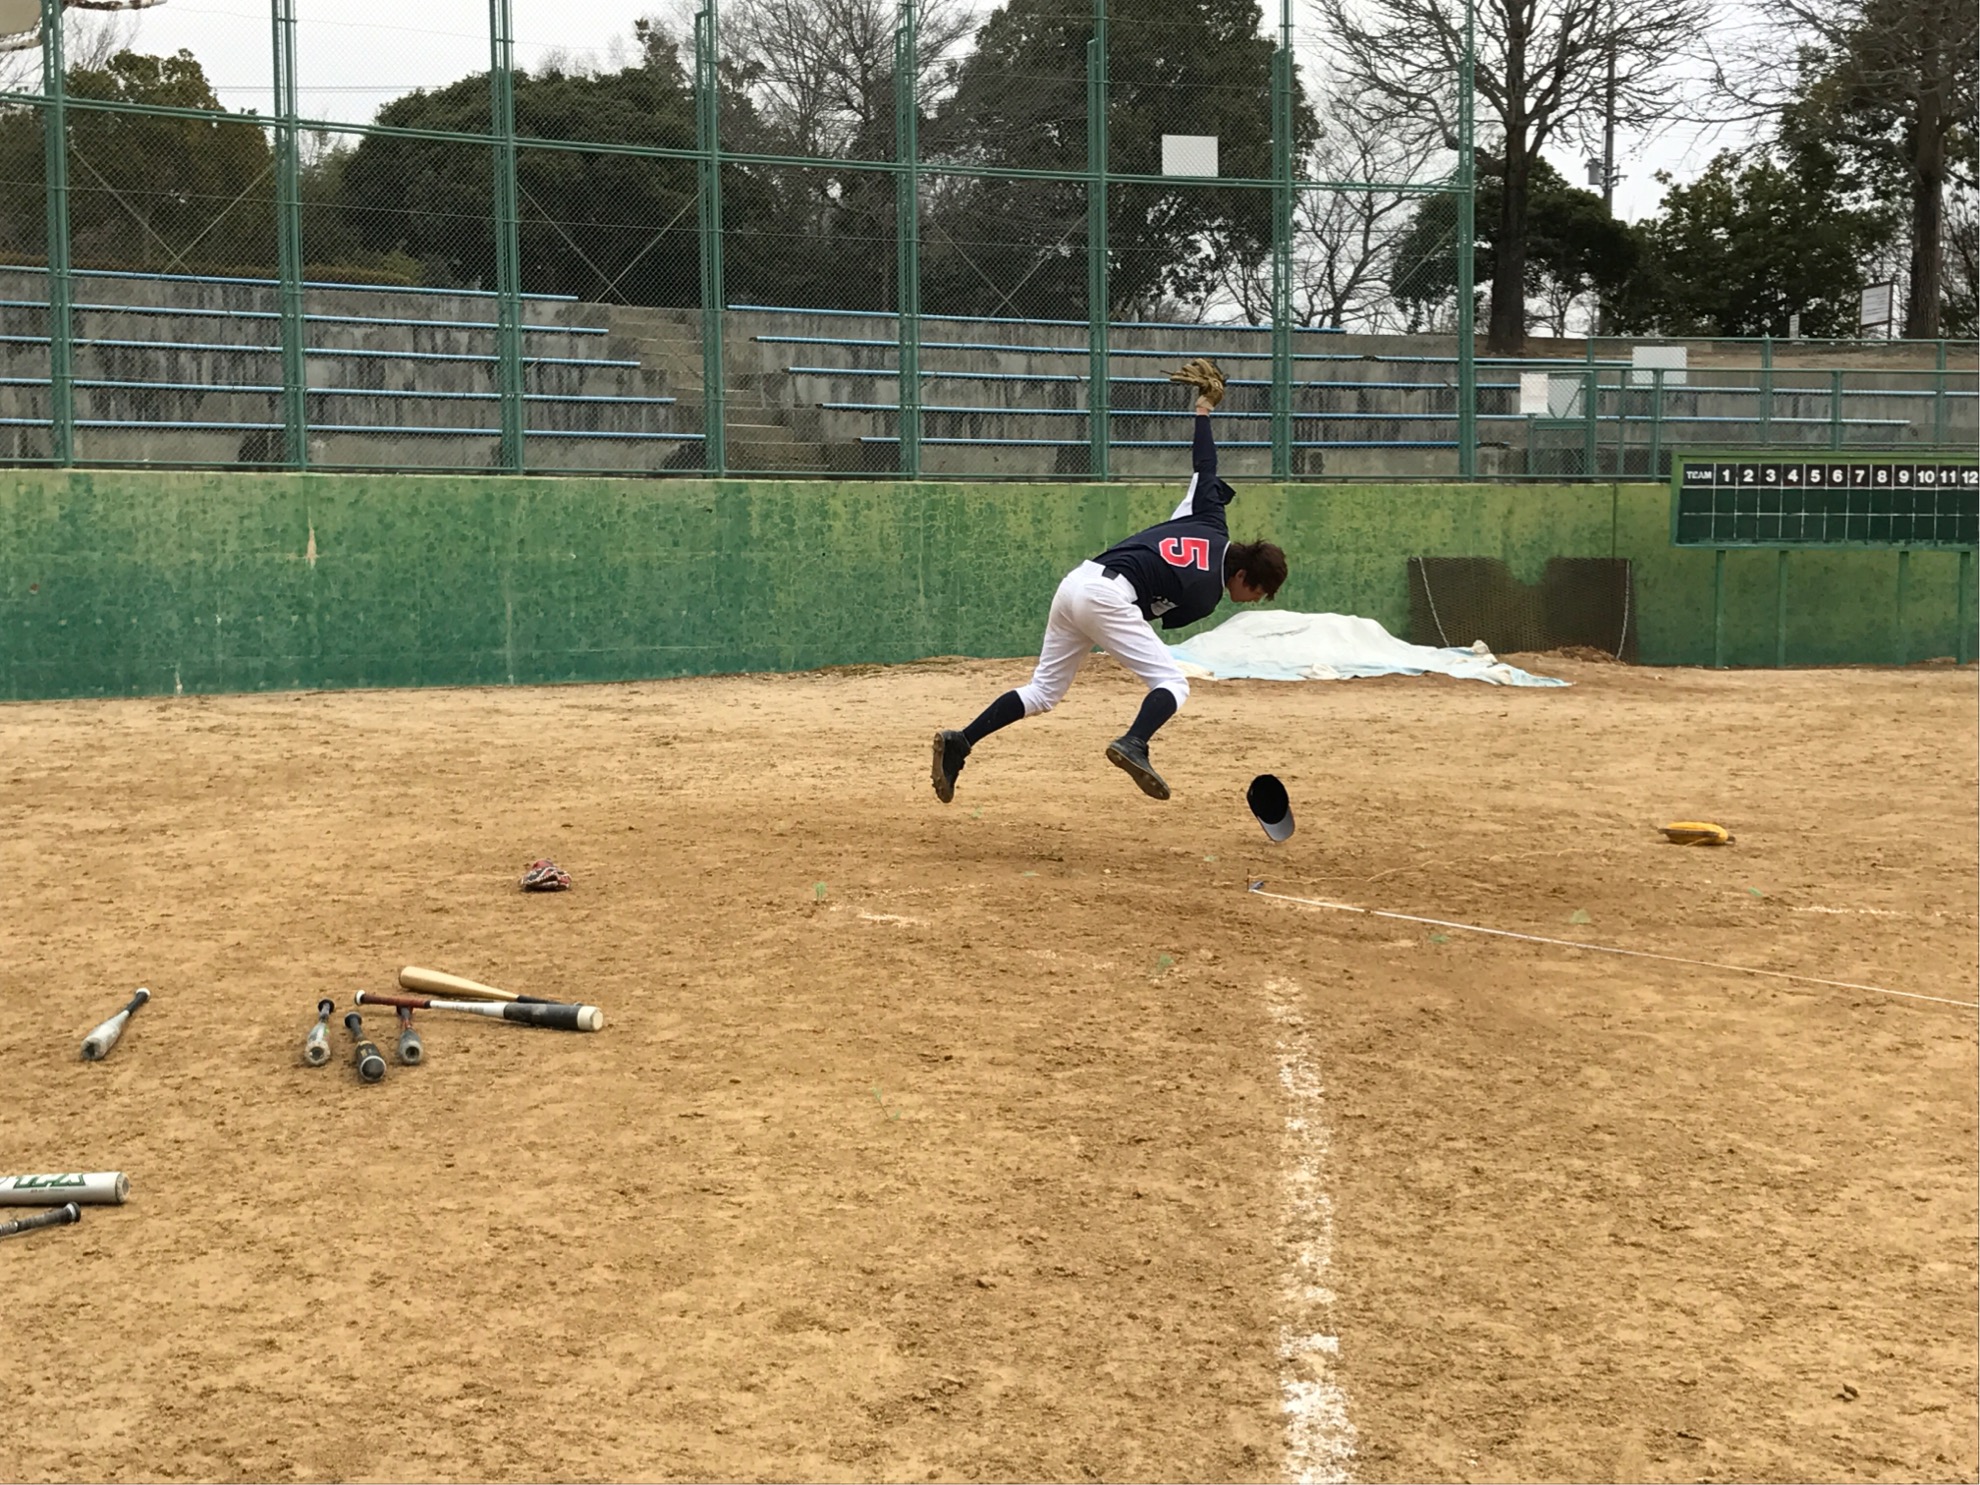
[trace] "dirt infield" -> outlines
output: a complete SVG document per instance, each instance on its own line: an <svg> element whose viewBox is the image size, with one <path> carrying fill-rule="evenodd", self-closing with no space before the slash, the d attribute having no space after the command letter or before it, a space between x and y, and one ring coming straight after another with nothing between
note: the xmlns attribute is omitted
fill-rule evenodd
<svg viewBox="0 0 1980 1485"><path fill-rule="evenodd" d="M1497 939L1262 898L1246 882L1296 896L1971 1000L1975 981L1976 692L1972 669L1710 674L1550 660L1573 689L1509 691L1440 679L1202 686L1154 749L1177 797L1157 806L1099 757L1133 709L1135 683L1098 662L1057 712L988 741L945 809L927 787L927 739L1026 674L1020 661L627 685L13 705L0 710L6 882L0 1170L125 1169L131 1203L0 1244L0 1479L1268 1479L1340 1471L1365 1480L1973 1480L1976 1476L1976 1051L1974 1014L1951 1006ZM606 1007L607 1029L589 1037L423 1013L428 1063L362 1087L347 1060L312 1071L296 1055L316 998L387 989L408 961ZM1299 833L1274 848L1242 809L1244 783L1269 769L1291 787ZM79 1062L81 1035L143 983L157 993L108 1062ZM1666 845L1654 824L1717 819L1739 838L1720 851ZM517 875L544 854L575 874L571 893L523 896Z"/></svg>

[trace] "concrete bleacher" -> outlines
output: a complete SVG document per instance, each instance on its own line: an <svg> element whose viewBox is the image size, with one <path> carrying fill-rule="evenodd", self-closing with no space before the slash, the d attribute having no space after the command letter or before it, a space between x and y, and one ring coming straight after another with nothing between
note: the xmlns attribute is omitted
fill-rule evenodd
<svg viewBox="0 0 1980 1485"><path fill-rule="evenodd" d="M1951 374L1942 398L1928 369L1849 350L1779 347L1771 374L1742 348L1700 345L1685 374L1654 385L1625 361L1536 353L1580 344L1536 342L1529 358L1478 363L1479 472L1491 475L1621 474L1656 478L1675 447L1974 445L1980 406L1971 367ZM78 270L74 284L76 456L81 463L260 464L284 462L280 289L269 279ZM313 283L304 289L309 463L320 468L483 469L499 465L500 402L494 297L487 292ZM565 296L526 295L522 314L525 468L692 473L705 468L701 318L698 310L588 304ZM896 319L889 313L732 305L724 315L727 468L739 474L886 474L900 469ZM1085 322L926 316L921 325L922 470L931 476L1077 478L1092 470L1087 411L1091 362ZM1364 336L1301 327L1292 334L1292 462L1295 478L1440 478L1458 472L1457 361L1451 337ZM1263 326L1131 322L1109 327L1110 470L1116 477L1171 479L1188 462L1188 398L1162 373L1187 356L1215 356L1232 378L1219 424L1225 467L1236 478L1271 473L1271 331ZM40 269L0 267L0 462L49 458L47 277ZM1520 411L1521 372L1543 371L1573 394L1559 416L1529 417Z"/></svg>
<svg viewBox="0 0 1980 1485"><path fill-rule="evenodd" d="M224 464L282 462L283 424L280 288L273 280L84 270L74 273L73 364L77 459L86 463ZM304 292L309 461L328 468L492 468L500 462L500 369L493 295L463 292L309 282ZM524 300L522 339L526 464L533 467L647 471L699 443L699 425L677 426L665 379L613 344L608 310L567 297L531 295ZM38 268L0 268L0 459L46 459L49 452L47 280Z"/></svg>
<svg viewBox="0 0 1980 1485"><path fill-rule="evenodd" d="M1931 379L1901 368L1850 368L1838 420L1828 370L1790 364L1772 373L1771 415L1762 417L1763 375L1758 366L1727 366L1710 357L1696 372L1655 385L1616 360L1594 362L1596 469L1661 477L1650 456L1687 444L1828 445L1838 434L1846 447L1931 444L1941 415L1949 441L1975 429L1974 377L1968 372L1939 403ZM1083 474L1090 467L1086 392L1090 359L1084 324L926 318L920 343L923 472L934 474ZM1356 336L1302 329L1293 338L1292 460L1295 476L1432 476L1457 472L1456 355L1449 338ZM886 314L733 306L729 314L730 379L783 399L790 424L804 428L830 468L890 468L899 444L894 318ZM1109 327L1110 466L1122 477L1170 476L1188 442L1185 400L1156 369L1189 356L1212 355L1232 374L1219 437L1229 471L1254 478L1270 472L1270 332L1267 327L1126 324ZM1534 356L1515 363L1482 362L1477 372L1481 472L1511 474L1575 473L1564 453L1585 454L1589 421L1585 398L1573 418L1534 419L1519 412L1520 370L1544 370L1577 380L1591 374L1585 360Z"/></svg>

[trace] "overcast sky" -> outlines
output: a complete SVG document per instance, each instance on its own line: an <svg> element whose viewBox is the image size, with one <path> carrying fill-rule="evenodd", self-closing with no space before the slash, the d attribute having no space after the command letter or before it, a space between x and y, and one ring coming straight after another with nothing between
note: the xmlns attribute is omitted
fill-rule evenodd
<svg viewBox="0 0 1980 1485"><path fill-rule="evenodd" d="M304 116L352 122L368 122L381 104L416 87L443 85L488 67L488 0L299 0L297 76ZM165 54L184 47L197 57L228 108L271 111L271 9L265 0L167 0L153 8L118 17L140 50ZM518 65L529 70L559 51L575 61L608 64L630 59L634 18L670 8L655 0L512 0ZM1721 144L1676 129L1656 140L1618 139L1616 214L1636 221L1654 212L1662 194L1652 172L1665 169L1681 180L1695 176ZM1580 151L1550 150L1552 161L1573 184L1588 184Z"/></svg>

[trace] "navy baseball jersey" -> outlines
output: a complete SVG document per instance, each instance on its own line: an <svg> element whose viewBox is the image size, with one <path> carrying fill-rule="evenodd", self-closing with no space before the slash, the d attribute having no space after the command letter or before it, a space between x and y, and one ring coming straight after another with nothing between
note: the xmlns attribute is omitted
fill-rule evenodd
<svg viewBox="0 0 1980 1485"><path fill-rule="evenodd" d="M1109 573L1125 574L1133 585L1141 613L1152 622L1159 619L1164 629L1178 628L1208 616L1225 596L1224 561L1229 538L1224 509L1236 492L1217 476L1217 456L1208 416L1195 417L1192 479L1186 496L1167 521L1130 536L1094 558Z"/></svg>

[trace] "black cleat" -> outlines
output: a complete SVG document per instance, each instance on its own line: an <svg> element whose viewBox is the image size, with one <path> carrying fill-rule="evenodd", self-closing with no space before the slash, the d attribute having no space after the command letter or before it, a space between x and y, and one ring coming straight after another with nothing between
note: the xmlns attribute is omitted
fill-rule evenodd
<svg viewBox="0 0 1980 1485"><path fill-rule="evenodd" d="M1168 800L1171 790L1149 762L1147 744L1137 737L1126 735L1109 744L1106 751L1107 758L1131 776L1144 793L1157 800Z"/></svg>
<svg viewBox="0 0 1980 1485"><path fill-rule="evenodd" d="M933 740L931 778L936 795L942 803L952 802L957 778L973 747L963 732L954 730L941 730L936 733Z"/></svg>

